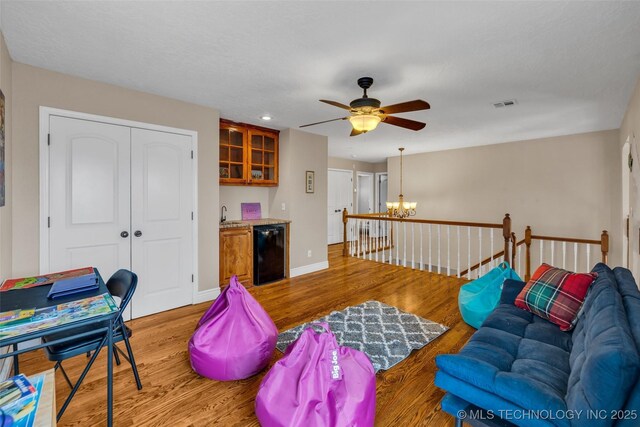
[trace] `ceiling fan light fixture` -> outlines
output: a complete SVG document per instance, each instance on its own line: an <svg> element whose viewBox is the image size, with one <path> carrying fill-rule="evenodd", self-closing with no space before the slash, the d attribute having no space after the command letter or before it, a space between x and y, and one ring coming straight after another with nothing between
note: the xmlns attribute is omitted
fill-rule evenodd
<svg viewBox="0 0 640 427"><path fill-rule="evenodd" d="M362 132L367 132L375 129L380 122L381 122L381 118L379 116L371 114L362 114L349 117L348 119L352 126L355 131Z"/></svg>

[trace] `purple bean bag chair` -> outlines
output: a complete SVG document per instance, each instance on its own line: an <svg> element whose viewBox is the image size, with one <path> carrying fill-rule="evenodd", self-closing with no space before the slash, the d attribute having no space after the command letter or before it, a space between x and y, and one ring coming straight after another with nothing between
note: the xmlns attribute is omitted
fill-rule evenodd
<svg viewBox="0 0 640 427"><path fill-rule="evenodd" d="M284 356L274 364L262 381L256 398L255 407L256 415L262 427L304 426L309 427L368 427L374 425L376 405L376 380L373 367L367 355L349 347L339 345L327 323L316 323L325 331L319 334L310 327L305 329L297 340L288 346Z"/></svg>
<svg viewBox="0 0 640 427"><path fill-rule="evenodd" d="M245 379L259 372L267 366L276 346L278 331L274 323L262 307L238 281L237 277L233 276L228 287L226 287L200 320L188 345L192 369L199 374L210 379L225 381Z"/></svg>

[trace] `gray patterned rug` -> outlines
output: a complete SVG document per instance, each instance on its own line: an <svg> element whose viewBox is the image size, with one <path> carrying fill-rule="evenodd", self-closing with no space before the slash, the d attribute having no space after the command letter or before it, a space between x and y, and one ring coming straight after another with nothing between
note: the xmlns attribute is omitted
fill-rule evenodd
<svg viewBox="0 0 640 427"><path fill-rule="evenodd" d="M449 329L445 326L412 314L406 313L396 308L377 301L368 301L356 306L348 307L341 311L335 311L324 317L295 327L279 334L277 344L278 351L284 352L290 343L296 340L303 330L311 324L318 322L328 322L340 345L347 346L363 352L368 355L376 372L389 369L403 360L415 349L419 349ZM319 331L322 329L314 328Z"/></svg>

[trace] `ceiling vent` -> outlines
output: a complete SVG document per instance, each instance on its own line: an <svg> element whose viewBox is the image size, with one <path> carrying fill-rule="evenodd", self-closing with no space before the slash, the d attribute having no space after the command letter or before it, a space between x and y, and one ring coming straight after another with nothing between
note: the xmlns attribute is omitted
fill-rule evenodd
<svg viewBox="0 0 640 427"><path fill-rule="evenodd" d="M516 105L517 105L517 100L513 99L509 100L506 100L498 102L493 103L494 108L497 108L512 107Z"/></svg>

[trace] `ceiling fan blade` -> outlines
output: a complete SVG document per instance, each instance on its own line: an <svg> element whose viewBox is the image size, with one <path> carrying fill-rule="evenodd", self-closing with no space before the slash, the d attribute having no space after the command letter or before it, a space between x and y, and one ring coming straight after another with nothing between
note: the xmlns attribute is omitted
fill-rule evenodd
<svg viewBox="0 0 640 427"><path fill-rule="evenodd" d="M320 102L326 103L333 106L347 110L351 110L351 107L348 106L338 102L334 101L326 100L322 100L321 98Z"/></svg>
<svg viewBox="0 0 640 427"><path fill-rule="evenodd" d="M415 100L387 106L385 106L380 108L381 112L385 114L393 114L407 112L430 109L430 105L426 101L420 100Z"/></svg>
<svg viewBox="0 0 640 427"><path fill-rule="evenodd" d="M363 133L365 132L354 130L356 129L352 129L350 136L355 136Z"/></svg>
<svg viewBox="0 0 640 427"><path fill-rule="evenodd" d="M423 129L426 125L426 123L416 121L398 117L390 116L386 116L383 121L384 123L401 127L416 131Z"/></svg>
<svg viewBox="0 0 640 427"><path fill-rule="evenodd" d="M325 123L341 120L345 120L349 117L341 117L343 118L339 118L322 121L304 125L299 126L300 128L312 126Z"/></svg>

